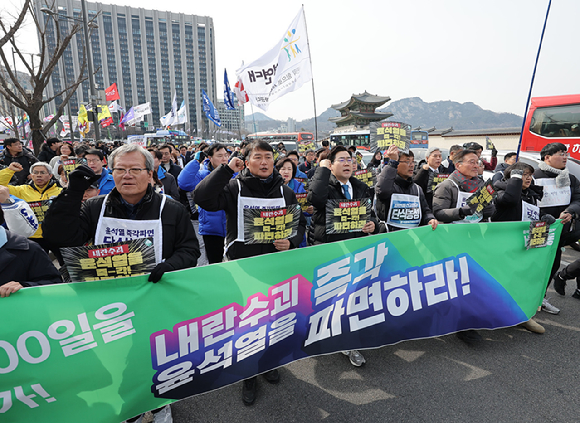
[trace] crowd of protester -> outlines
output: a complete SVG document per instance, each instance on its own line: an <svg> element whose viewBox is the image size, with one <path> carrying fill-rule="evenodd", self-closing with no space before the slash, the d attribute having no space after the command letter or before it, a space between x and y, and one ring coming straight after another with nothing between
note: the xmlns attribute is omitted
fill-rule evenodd
<svg viewBox="0 0 580 423"><path fill-rule="evenodd" d="M559 218L564 226L559 246L580 240L580 229L573 226L580 213L580 181L566 169L568 154L564 144L552 143L543 148L538 169L517 160L516 153L509 153L499 165L495 148L490 163L481 158L483 147L476 143L451 147L449 157L444 161L439 147L428 148L425 163L416 168L413 150L403 152L393 145L383 153L376 151L367 167L377 178L372 188L353 175L361 166L356 153L343 146L330 147L327 142L317 151L286 151L284 144L274 147L264 141L243 142L234 148L218 143L192 146L165 144L144 148L133 143L112 147L107 144L69 143L53 138L46 141L37 157L17 139L6 139L0 158L0 224L0 261L18 260L21 265L4 267L0 275L0 297L7 297L25 287L63 282L57 268L65 265L58 249L92 244L97 245L111 242L107 234L112 230L137 233L152 233L156 265L148 279L158 283L166 272L222 262L428 225L435 231L440 224L475 224L492 221L544 220L552 224ZM269 243L249 244L245 242L243 208L282 208L299 203L295 194L306 194L306 202L294 236ZM359 230L343 233L329 232L326 209L332 200L368 200L373 207ZM580 299L580 260L559 271L562 250L558 249L546 290L552 279L557 293L565 296L566 281L577 277L578 287L572 297ZM465 201L484 184L483 170L494 171L493 184L498 196L479 213ZM257 376L243 381L242 399L247 406L256 400ZM463 341L471 345L483 339L476 330L467 330L456 334ZM343 351L353 366L361 366L366 360L359 351ZM153 411L156 421L171 422L171 409L167 406ZM542 333L546 330L532 319L522 325L532 332ZM276 369L263 374L268 383L279 383L280 377ZM541 310L558 315L559 310L544 297ZM41 215L35 208L47 199L50 203ZM127 421L140 421L141 415Z"/></svg>

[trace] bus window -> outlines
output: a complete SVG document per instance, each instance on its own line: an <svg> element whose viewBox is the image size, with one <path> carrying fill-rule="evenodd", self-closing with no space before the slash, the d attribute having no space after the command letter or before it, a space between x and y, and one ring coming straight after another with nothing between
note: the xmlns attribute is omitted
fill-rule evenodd
<svg viewBox="0 0 580 423"><path fill-rule="evenodd" d="M569 137L576 138L580 137L580 104L564 106L539 108L534 111L529 128L531 132L544 137Z"/></svg>

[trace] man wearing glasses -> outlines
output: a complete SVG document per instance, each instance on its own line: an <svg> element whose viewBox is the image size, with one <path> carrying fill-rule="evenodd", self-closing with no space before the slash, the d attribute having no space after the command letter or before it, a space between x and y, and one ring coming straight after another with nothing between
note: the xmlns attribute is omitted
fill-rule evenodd
<svg viewBox="0 0 580 423"><path fill-rule="evenodd" d="M567 160L569 155L566 146L560 143L550 143L543 147L540 154L542 162L538 163L540 168L535 170L534 177L535 184L543 187L543 198L538 204L541 216L548 214L560 219L564 226L562 232L559 245L563 247L580 239L580 228L572 229L572 220L580 217L580 181L566 169ZM562 251L558 247L547 287L558 270L560 265ZM566 281L556 276L554 284L554 288L558 294L565 295ZM559 309L548 303L545 298L542 306L542 310L552 314L559 314Z"/></svg>
<svg viewBox="0 0 580 423"><path fill-rule="evenodd" d="M98 177L91 169L83 165L71 172L69 179L69 186L53 203L46 216L43 228L45 236L50 242L61 247L70 247L79 246L92 239L96 245L125 241L140 237L132 234L153 231L153 240L157 265L149 277L149 281L158 282L166 271L179 270L194 267L200 254L198 242L187 211L184 206L169 197L155 193L150 183L153 171L153 159L149 152L136 144L127 144L114 151L109 158L115 187L109 194L92 198L82 203L83 193Z"/></svg>
<svg viewBox="0 0 580 423"><path fill-rule="evenodd" d="M379 218L386 223L389 232L403 229L407 229L429 224L434 230L438 224L428 204L422 189L419 185L413 182L413 173L415 165L413 152L400 152L397 146L391 145L385 154L389 159L388 164L384 167L377 179L377 183L375 187L377 213Z"/></svg>
<svg viewBox="0 0 580 423"><path fill-rule="evenodd" d="M315 244L339 241L375 234L379 232L378 220L373 216L369 218L361 229L343 233L327 233L326 208L332 205L334 200L344 200L363 201L368 199L372 200L373 194L367 185L353 176L353 170L356 166L356 159L352 158L351 153L343 146L335 146L330 152L328 159L321 160L309 185L309 190L307 198L308 203L315 207L311 222L314 234ZM353 350L342 352L348 356L351 364L357 367L363 365L366 361L360 352Z"/></svg>
<svg viewBox="0 0 580 423"><path fill-rule="evenodd" d="M99 176L98 182L98 186L101 196L110 193L115 186L115 182L113 177L105 167L104 156L103 152L99 149L91 149L86 152L85 157L88 167L92 169L95 174Z"/></svg>

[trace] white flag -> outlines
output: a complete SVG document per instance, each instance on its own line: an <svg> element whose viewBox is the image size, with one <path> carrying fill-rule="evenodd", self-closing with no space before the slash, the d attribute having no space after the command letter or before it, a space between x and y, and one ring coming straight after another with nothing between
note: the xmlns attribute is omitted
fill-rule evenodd
<svg viewBox="0 0 580 423"><path fill-rule="evenodd" d="M186 104L185 106L185 101L182 101L181 105L177 113L177 124L183 124L187 122L188 122Z"/></svg>
<svg viewBox="0 0 580 423"><path fill-rule="evenodd" d="M142 117L149 114L153 114L150 106L150 102L147 102L136 106L134 106L134 110L135 118L139 118L139 119L143 120Z"/></svg>
<svg viewBox="0 0 580 423"><path fill-rule="evenodd" d="M250 102L266 112L270 103L285 94L296 90L312 79L311 66L303 7L299 13L292 22L282 38L270 51L260 58L246 66L242 67L236 71L238 79L242 83Z"/></svg>
<svg viewBox="0 0 580 423"><path fill-rule="evenodd" d="M172 117L171 110L170 112L160 118L160 120L161 126L166 127L170 125L171 125Z"/></svg>
<svg viewBox="0 0 580 423"><path fill-rule="evenodd" d="M108 105L110 113L117 112L118 112L119 107L117 101L118 100L114 100L109 106Z"/></svg>

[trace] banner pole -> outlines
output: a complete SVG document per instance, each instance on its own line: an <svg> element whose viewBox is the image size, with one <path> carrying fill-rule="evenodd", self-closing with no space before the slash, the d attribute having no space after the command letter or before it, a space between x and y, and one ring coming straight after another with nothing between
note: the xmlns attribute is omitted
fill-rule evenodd
<svg viewBox="0 0 580 423"><path fill-rule="evenodd" d="M312 81L313 103L314 108L315 130L315 142L319 141L318 140L317 119L316 103L315 98L315 94L314 79L312 75ZM307 44L308 48L310 65L311 69L311 75L312 73L312 64L310 47L307 26L307 22L305 16L304 8L304 4L302 4L302 9L304 20L307 38Z"/></svg>
<svg viewBox="0 0 580 423"><path fill-rule="evenodd" d="M549 0L544 23L543 29L541 35L539 46L536 58L533 72L529 91L525 109L518 146L516 160L519 160L519 156L522 142L522 140L525 124L527 117L528 108L530 104L532 91L538 62L541 50L543 40L547 22L551 5L551 0Z"/></svg>

